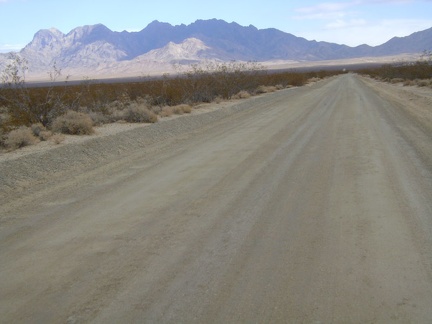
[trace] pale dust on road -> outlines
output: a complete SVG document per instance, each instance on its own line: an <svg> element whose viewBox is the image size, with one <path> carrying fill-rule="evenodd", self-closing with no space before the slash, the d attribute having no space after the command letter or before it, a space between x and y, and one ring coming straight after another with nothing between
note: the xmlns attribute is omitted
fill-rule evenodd
<svg viewBox="0 0 432 324"><path fill-rule="evenodd" d="M83 173L79 181L72 177L50 193L33 201L27 199L13 211L8 210L0 232L0 322L69 323L93 322L98 323L214 323L254 322L259 323L431 323L432 318L432 136L429 111L416 112L416 99L406 106L385 86L351 73L306 87L280 91L261 101L250 101L250 107L184 134L177 139L152 145L121 160Z"/></svg>

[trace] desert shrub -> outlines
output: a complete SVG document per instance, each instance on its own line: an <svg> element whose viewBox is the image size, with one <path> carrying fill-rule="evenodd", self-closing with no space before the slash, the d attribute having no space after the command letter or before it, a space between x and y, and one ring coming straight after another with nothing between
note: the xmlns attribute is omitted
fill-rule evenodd
<svg viewBox="0 0 432 324"><path fill-rule="evenodd" d="M38 142L38 139L34 136L32 131L29 127L22 126L17 129L13 130L6 135L6 138L4 142L6 146L7 147L11 149L15 149L35 144Z"/></svg>
<svg viewBox="0 0 432 324"><path fill-rule="evenodd" d="M52 124L52 130L59 133L75 135L88 135L94 132L93 128L93 124L92 120L88 114L78 112L74 111L69 111L64 115L60 116L55 119Z"/></svg>
<svg viewBox="0 0 432 324"><path fill-rule="evenodd" d="M33 134L37 137L39 137L40 133L44 131L46 131L46 127L44 126L40 123L35 123L37 124L32 124L30 128L31 128Z"/></svg>
<svg viewBox="0 0 432 324"><path fill-rule="evenodd" d="M426 87L430 85L430 81L428 80L415 80L416 85L420 87Z"/></svg>
<svg viewBox="0 0 432 324"><path fill-rule="evenodd" d="M41 131L38 136L41 141L46 141L51 138L53 134L52 133L51 131L47 130L45 131Z"/></svg>
<svg viewBox="0 0 432 324"><path fill-rule="evenodd" d="M416 83L412 80L405 80L403 83L404 86L414 86L415 84Z"/></svg>
<svg viewBox="0 0 432 324"><path fill-rule="evenodd" d="M148 109L150 110L157 115L160 115L162 111L163 107L161 106L152 106Z"/></svg>
<svg viewBox="0 0 432 324"><path fill-rule="evenodd" d="M184 104L180 104L182 105L177 105L170 108L172 108L172 112L175 114L181 115L185 113L191 113L192 110L190 105Z"/></svg>
<svg viewBox="0 0 432 324"><path fill-rule="evenodd" d="M306 82L311 83L312 83L316 82L320 80L321 79L317 77L313 77L311 78Z"/></svg>
<svg viewBox="0 0 432 324"><path fill-rule="evenodd" d="M161 107L168 106L175 107L182 104L193 105L197 103L221 102L231 98L247 98L248 94L254 94L258 86L262 85L258 93L270 92L290 86L300 86L304 84L311 78L321 78L341 73L336 71L302 72L291 71L281 72L272 72L266 71L258 63L250 62L240 62L204 63L190 66L187 72L181 72L174 76L166 75L160 78L144 78L137 82L99 83L88 80L80 84L60 83L53 83L47 86L35 87L28 87L25 82L26 61L16 56L13 62L0 74L2 85L0 93L0 107L6 107L9 118L6 126L0 125L5 134L12 128L23 125L29 126L38 122L48 128L58 116L62 116L68 111L72 110L89 114L94 126L98 125L125 120L133 122L153 122L157 119L156 115L167 116L176 113L188 113L192 109L166 108ZM53 80L60 76L60 71L54 65L54 71L50 73Z"/></svg>
<svg viewBox="0 0 432 324"><path fill-rule="evenodd" d="M187 114L192 112L192 107L190 105L184 104L182 106L181 104L183 112Z"/></svg>
<svg viewBox="0 0 432 324"><path fill-rule="evenodd" d="M266 86L262 85L260 86L256 89L256 93L258 94L274 92L278 89L274 86Z"/></svg>
<svg viewBox="0 0 432 324"><path fill-rule="evenodd" d="M10 122L10 116L6 108L4 107L0 107L0 131L3 133L7 133L8 131L9 126Z"/></svg>
<svg viewBox="0 0 432 324"><path fill-rule="evenodd" d="M216 96L213 100L214 103L219 104L223 102L223 98L220 96Z"/></svg>
<svg viewBox="0 0 432 324"><path fill-rule="evenodd" d="M58 133L54 133L51 137L50 139L53 143L58 145L58 144L62 143L65 139L65 136L62 134Z"/></svg>
<svg viewBox="0 0 432 324"><path fill-rule="evenodd" d="M88 114L90 117L93 123L93 125L100 126L107 123L111 122L111 120L109 116L99 111L89 111Z"/></svg>
<svg viewBox="0 0 432 324"><path fill-rule="evenodd" d="M126 109L116 109L111 107L109 111L105 116L108 118L109 122L113 122L124 121L126 120L126 113L127 113Z"/></svg>
<svg viewBox="0 0 432 324"><path fill-rule="evenodd" d="M288 84L295 86L302 86L306 83L308 78L305 74L299 73L294 73L296 74L292 74L289 78Z"/></svg>
<svg viewBox="0 0 432 324"><path fill-rule="evenodd" d="M52 84L46 87L28 87L26 83L25 76L28 69L27 64L27 60L23 58L18 54L11 53L8 58L8 62L4 70L0 73L1 85L3 91L0 94L0 102L7 106L11 119L11 124L15 126L23 125L28 126L35 123L40 123L46 126L50 124L54 118L62 114L69 109L78 109L80 94L71 93L71 88L65 85L64 87L55 83L61 75L61 71L54 65L49 73Z"/></svg>
<svg viewBox="0 0 432 324"><path fill-rule="evenodd" d="M5 136L4 132L0 127L0 150L5 146L4 142L5 138Z"/></svg>
<svg viewBox="0 0 432 324"><path fill-rule="evenodd" d="M157 115L153 112L151 111L145 106L134 104L123 110L124 112L124 118L127 122L136 123L153 123L157 122Z"/></svg>
<svg viewBox="0 0 432 324"><path fill-rule="evenodd" d="M173 109L173 113L179 115L180 115L184 114L183 110L181 106L173 106L172 109Z"/></svg>
<svg viewBox="0 0 432 324"><path fill-rule="evenodd" d="M239 91L237 94L236 94L231 97L233 99L246 99L251 97L251 95L248 91L244 90Z"/></svg>
<svg viewBox="0 0 432 324"><path fill-rule="evenodd" d="M38 124L32 124L30 128L34 136L38 137L41 141L45 141L49 139L52 135L52 132L46 129L47 128L40 123L36 123Z"/></svg>
<svg viewBox="0 0 432 324"><path fill-rule="evenodd" d="M386 64L379 67L374 68L362 69L357 72L362 73L360 74L368 75L374 79L383 80L387 82L392 82L393 79L413 80L420 79L429 79L432 73L432 62L428 61L420 60L421 61L414 62L391 64Z"/></svg>
<svg viewBox="0 0 432 324"><path fill-rule="evenodd" d="M401 83L404 82L404 79L400 78L394 78L389 81L393 84Z"/></svg>
<svg viewBox="0 0 432 324"><path fill-rule="evenodd" d="M165 106L164 108L163 106L159 114L162 117L168 117L173 115L174 113L173 108L169 106Z"/></svg>

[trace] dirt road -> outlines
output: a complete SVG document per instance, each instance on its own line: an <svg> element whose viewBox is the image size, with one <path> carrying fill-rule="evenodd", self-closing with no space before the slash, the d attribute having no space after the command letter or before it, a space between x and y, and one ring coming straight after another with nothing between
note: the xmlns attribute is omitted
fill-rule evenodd
<svg viewBox="0 0 432 324"><path fill-rule="evenodd" d="M1 209L0 252L0 322L66 323L162 323L381 323L385 322L432 323L432 127L430 110L415 110L416 99L397 100L398 93L372 81L348 74L306 87L285 90L243 103L242 108L206 124L135 150L126 156L98 164L88 170L72 171L60 181L45 188L42 183L14 194Z"/></svg>

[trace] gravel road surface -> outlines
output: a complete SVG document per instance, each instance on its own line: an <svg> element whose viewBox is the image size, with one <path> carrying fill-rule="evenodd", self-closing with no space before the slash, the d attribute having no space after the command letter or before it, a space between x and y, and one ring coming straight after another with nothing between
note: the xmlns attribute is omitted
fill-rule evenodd
<svg viewBox="0 0 432 324"><path fill-rule="evenodd" d="M81 144L67 146L1 163L0 252L0 323L6 323L309 323L432 323L432 125L431 96L412 93L410 97L397 87L348 74L306 86L252 98L209 113L175 119Z"/></svg>

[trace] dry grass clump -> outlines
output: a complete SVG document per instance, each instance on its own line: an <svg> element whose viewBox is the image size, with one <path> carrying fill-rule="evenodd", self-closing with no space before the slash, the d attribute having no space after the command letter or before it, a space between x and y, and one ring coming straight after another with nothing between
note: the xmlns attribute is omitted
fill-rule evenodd
<svg viewBox="0 0 432 324"><path fill-rule="evenodd" d="M416 79L414 80L405 80L403 83L404 86L410 86L427 87L432 87L432 79L425 79L419 80L421 79Z"/></svg>
<svg viewBox="0 0 432 324"><path fill-rule="evenodd" d="M180 104L182 105L177 105L172 107L173 113L176 114L181 115L185 113L191 113L192 109L190 105L184 104Z"/></svg>
<svg viewBox="0 0 432 324"><path fill-rule="evenodd" d="M236 94L231 97L233 99L246 99L251 97L251 95L248 91L244 90L239 91L237 94Z"/></svg>
<svg viewBox="0 0 432 324"><path fill-rule="evenodd" d="M162 117L168 117L174 115L174 114L179 115L188 114L192 112L192 108L190 105L186 104L179 104L181 105L169 106L165 106L158 109L158 115Z"/></svg>
<svg viewBox="0 0 432 324"><path fill-rule="evenodd" d="M50 139L53 143L57 145L61 143L65 140L65 136L64 135L59 133L57 133L53 134L50 138Z"/></svg>
<svg viewBox="0 0 432 324"><path fill-rule="evenodd" d="M417 86L422 87L427 87L431 85L431 80L427 79L423 79L425 80L414 80Z"/></svg>
<svg viewBox="0 0 432 324"><path fill-rule="evenodd" d="M135 104L134 104L123 110L124 114L124 120L131 123L153 123L157 122L157 115L146 107L146 106Z"/></svg>
<svg viewBox="0 0 432 324"><path fill-rule="evenodd" d="M394 78L390 80L390 83L395 84L404 82L404 79L400 78Z"/></svg>
<svg viewBox="0 0 432 324"><path fill-rule="evenodd" d="M182 108L183 112L187 114L191 113L192 111L192 107L189 105L185 104L180 106L182 106Z"/></svg>
<svg viewBox="0 0 432 324"><path fill-rule="evenodd" d="M47 128L40 123L35 123L37 124L32 124L30 128L34 136L38 137L41 141L46 141L52 136L52 132L46 129Z"/></svg>
<svg viewBox="0 0 432 324"><path fill-rule="evenodd" d="M44 126L40 123L35 123L37 124L32 124L30 128L31 128L31 130L34 135L34 136L39 137L40 133L47 130L45 126Z"/></svg>
<svg viewBox="0 0 432 324"><path fill-rule="evenodd" d="M99 111L88 111L87 113L90 117L92 121L94 126L99 126L110 123L111 122L111 118L107 115ZM83 111L85 111L84 108Z"/></svg>
<svg viewBox="0 0 432 324"><path fill-rule="evenodd" d="M74 111L69 111L63 115L58 117L53 121L52 126L53 131L65 134L78 135L89 135L94 133L93 126L93 122L90 116L87 114Z"/></svg>
<svg viewBox="0 0 432 324"><path fill-rule="evenodd" d="M50 139L53 135L53 133L51 131L47 130L45 131L41 131L39 135L39 139L42 141L46 141Z"/></svg>
<svg viewBox="0 0 432 324"><path fill-rule="evenodd" d="M173 115L174 113L174 112L173 108L169 106L166 106L162 108L159 114L162 117L168 117Z"/></svg>
<svg viewBox="0 0 432 324"><path fill-rule="evenodd" d="M406 80L403 82L403 86L414 86L416 84L414 80Z"/></svg>
<svg viewBox="0 0 432 324"><path fill-rule="evenodd" d="M22 126L18 128L14 130L13 130L7 134L4 142L6 147L13 150L16 149L27 146L36 144L38 142L38 138L34 136L34 135L31 129L25 126Z"/></svg>
<svg viewBox="0 0 432 324"><path fill-rule="evenodd" d="M315 77L310 78L307 82L308 83L313 83L321 80L319 79L321 78Z"/></svg>
<svg viewBox="0 0 432 324"><path fill-rule="evenodd" d="M173 109L173 113L177 115L181 115L184 114L183 109L179 106L173 106L172 109Z"/></svg>
<svg viewBox="0 0 432 324"><path fill-rule="evenodd" d="M214 103L219 104L223 102L223 98L220 96L216 96L213 101Z"/></svg>
<svg viewBox="0 0 432 324"><path fill-rule="evenodd" d="M260 86L256 89L256 93L259 94L265 93L269 93L277 91L277 90L276 86L266 86L262 85Z"/></svg>
<svg viewBox="0 0 432 324"><path fill-rule="evenodd" d="M141 97L139 101L131 101L123 103L116 101L110 104L107 108L105 114L99 113L94 113L90 114L93 120L100 124L123 121L133 123L153 123L157 122L157 115L153 109L149 106Z"/></svg>

